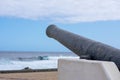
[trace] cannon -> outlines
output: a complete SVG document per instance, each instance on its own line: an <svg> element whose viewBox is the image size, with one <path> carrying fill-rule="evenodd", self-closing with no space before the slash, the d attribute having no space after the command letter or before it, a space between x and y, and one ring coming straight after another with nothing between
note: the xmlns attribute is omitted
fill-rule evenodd
<svg viewBox="0 0 120 80"><path fill-rule="evenodd" d="M114 62L117 66L120 71L120 50L110 46L106 44L104 44L100 42L95 41L84 37L70 32L59 28L55 25L49 25L47 29L46 28L46 33L48 37L53 38L58 41L73 52L79 56L81 57L79 58L84 58L92 60L108 61L110 61Z"/></svg>

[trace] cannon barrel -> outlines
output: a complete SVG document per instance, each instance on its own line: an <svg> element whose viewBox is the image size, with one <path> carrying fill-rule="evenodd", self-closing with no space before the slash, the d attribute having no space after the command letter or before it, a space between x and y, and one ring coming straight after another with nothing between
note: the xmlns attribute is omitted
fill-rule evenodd
<svg viewBox="0 0 120 80"><path fill-rule="evenodd" d="M88 59L94 60L109 61L110 61L114 62L117 66L120 71L120 50L110 46L102 43L100 42L95 41L81 36L70 32L68 31L66 31L57 27L55 26L57 25L52 25L48 26L48 27L46 31L46 33L48 37L56 39L58 41L66 47L76 54L81 57L83 56L87 56L91 58Z"/></svg>

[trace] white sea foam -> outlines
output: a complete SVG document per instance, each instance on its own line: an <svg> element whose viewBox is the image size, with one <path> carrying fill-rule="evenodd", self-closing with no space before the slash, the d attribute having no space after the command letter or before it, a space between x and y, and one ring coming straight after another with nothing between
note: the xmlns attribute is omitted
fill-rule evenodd
<svg viewBox="0 0 120 80"><path fill-rule="evenodd" d="M48 69L57 68L57 65L58 59L63 58L73 58L71 59L75 58L73 59L79 59L79 57L67 56L55 56L57 57L53 56L49 56L48 59L49 60L37 60L39 59L32 60L34 59L30 60L28 60L32 58L27 59L23 60L25 59L21 60L16 60L6 59L4 58L0 59L0 70L21 70L25 68L26 67L28 67L32 69Z"/></svg>

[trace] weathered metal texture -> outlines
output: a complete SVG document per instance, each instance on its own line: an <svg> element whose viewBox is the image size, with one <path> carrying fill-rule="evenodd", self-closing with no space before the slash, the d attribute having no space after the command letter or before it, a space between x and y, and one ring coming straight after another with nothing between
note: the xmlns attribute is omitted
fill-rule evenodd
<svg viewBox="0 0 120 80"><path fill-rule="evenodd" d="M98 42L92 40L81 36L67 31L63 30L59 28L54 25L50 25L50 27L49 25L46 31L47 36L55 39L58 41L66 47L68 48L76 54L81 57L82 56L86 56L90 58L92 60L98 60L107 61L111 61L115 62L115 63L119 69L120 71L120 50L105 44Z"/></svg>

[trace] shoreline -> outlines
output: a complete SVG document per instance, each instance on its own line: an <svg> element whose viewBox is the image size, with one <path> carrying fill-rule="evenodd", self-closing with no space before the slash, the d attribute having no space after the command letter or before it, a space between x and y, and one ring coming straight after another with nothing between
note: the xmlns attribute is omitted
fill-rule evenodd
<svg viewBox="0 0 120 80"><path fill-rule="evenodd" d="M0 74L0 80L57 80L58 78L58 72L56 71L48 71L44 72L35 72L21 73L12 73Z"/></svg>
<svg viewBox="0 0 120 80"><path fill-rule="evenodd" d="M48 72L57 71L57 68L52 68L54 69L29 69L17 70L2 70L1 69L0 74L13 73L26 73L39 72Z"/></svg>

